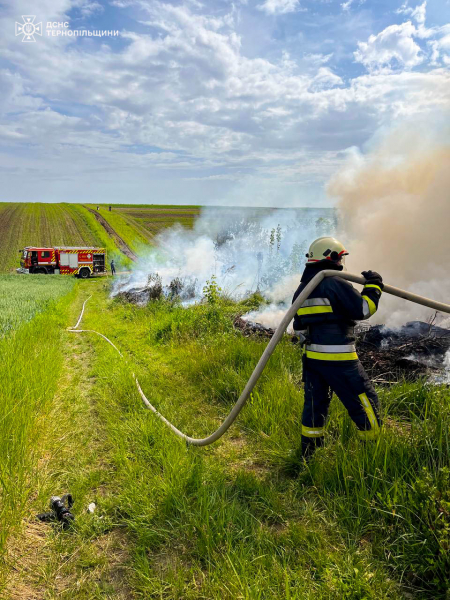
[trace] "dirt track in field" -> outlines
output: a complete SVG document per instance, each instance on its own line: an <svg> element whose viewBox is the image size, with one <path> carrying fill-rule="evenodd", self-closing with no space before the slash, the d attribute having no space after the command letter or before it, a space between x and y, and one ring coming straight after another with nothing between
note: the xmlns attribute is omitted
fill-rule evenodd
<svg viewBox="0 0 450 600"><path fill-rule="evenodd" d="M132 260L136 262L138 259L137 255L133 252L123 239L111 226L102 215L99 214L96 210L92 209L85 205L83 206L93 214L97 220L103 227L105 229L109 236L113 238L116 244L124 254Z"/></svg>

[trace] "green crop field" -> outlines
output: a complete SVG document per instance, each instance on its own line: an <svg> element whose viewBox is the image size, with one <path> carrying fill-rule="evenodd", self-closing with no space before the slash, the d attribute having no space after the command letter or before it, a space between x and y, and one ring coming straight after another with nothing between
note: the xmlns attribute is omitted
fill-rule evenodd
<svg viewBox="0 0 450 600"><path fill-rule="evenodd" d="M42 459L40 444L41 421L46 419L56 394L64 358L61 343L64 336L65 312L74 300L74 279L55 276L50 279L43 276L28 277L6 276L2 275L0 282L0 469L0 574L5 574L5 548L10 536L22 526L21 519L29 498L36 486L36 463Z"/></svg>
<svg viewBox="0 0 450 600"><path fill-rule="evenodd" d="M112 211L120 214L124 220L149 242L151 242L155 235L177 223L190 230L194 225L195 219L199 216L201 208L193 206L115 206Z"/></svg>
<svg viewBox="0 0 450 600"><path fill-rule="evenodd" d="M71 290L75 282L74 278L59 276L52 277L50 281L43 275L17 277L10 275L0 275L0 337L17 329L21 324L31 320L37 314L43 311L57 299Z"/></svg>
<svg viewBox="0 0 450 600"><path fill-rule="evenodd" d="M100 204L98 212L97 205L89 205L89 208L96 211L109 223L116 233L120 236L133 252L137 254L144 251L146 246L151 242L151 237L146 230L139 226L139 224L128 218L125 212L117 208L117 205L113 205L111 211L106 207Z"/></svg>
<svg viewBox="0 0 450 600"><path fill-rule="evenodd" d="M150 401L180 429L201 438L216 429L234 404L267 342L245 337L232 326L234 316L257 307L261 299L255 296L238 304L211 293L200 303L187 308L163 298L141 308L110 297L110 280L74 281L72 288L55 287L54 296L32 320L16 324L13 333L0 339L1 414L0 419L0 594L1 598L122 599L308 599L313 600L447 599L450 585L450 391L447 386L431 386L424 382L379 387L385 425L378 441L362 443L340 403L334 399L324 447L292 477L297 459L289 453L299 445L302 402L300 353L287 337L280 343L252 397L229 432L213 446L189 447L144 407L132 377L135 372ZM50 495L73 493L75 521L69 531L36 520L36 514L47 509ZM124 361L103 338L92 333L70 333L66 328L76 322L84 300L89 297L82 325L108 336L124 354ZM4 309L18 300L13 276L0 282L12 286L1 302ZM33 293L23 284L24 298Z"/></svg>

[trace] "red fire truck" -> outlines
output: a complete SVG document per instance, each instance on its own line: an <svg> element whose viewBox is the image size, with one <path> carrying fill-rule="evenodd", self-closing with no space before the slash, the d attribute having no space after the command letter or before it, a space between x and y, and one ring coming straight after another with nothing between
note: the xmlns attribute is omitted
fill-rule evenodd
<svg viewBox="0 0 450 600"><path fill-rule="evenodd" d="M62 274L73 275L82 278L87 278L91 276L106 275L106 248L78 247L63 247L27 247L21 250L21 267L16 270L20 273L49 274Z"/></svg>

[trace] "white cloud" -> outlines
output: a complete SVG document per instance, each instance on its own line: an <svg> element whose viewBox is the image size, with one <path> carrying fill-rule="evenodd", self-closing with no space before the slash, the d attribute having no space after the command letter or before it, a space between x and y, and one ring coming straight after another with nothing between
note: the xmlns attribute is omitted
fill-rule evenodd
<svg viewBox="0 0 450 600"><path fill-rule="evenodd" d="M104 7L98 2L94 0L95 1L90 1L82 2L80 6L80 11L83 17L87 18L95 14L99 14L104 11Z"/></svg>
<svg viewBox="0 0 450 600"><path fill-rule="evenodd" d="M16 40L9 21L0 21L0 27L8 34L0 39L0 53L9 66L0 73L0 137L7 139L12 154L0 156L0 168L18 173L16 180L0 175L0 186L14 194L25 194L26 180L35 185L39 178L54 182L71 180L71 193L79 195L84 188L106 189L119 201L120 190L128 189L127 196L146 201L142 191L151 190L167 201L176 200L176 192L186 201L209 201L200 191L203 183L221 199L230 186L239 185L239 190L228 197L244 201L246 194L265 199L268 205L298 199L297 186L318 186L342 160L341 149L364 143L379 125L406 116L444 109L450 105L450 73L442 68L420 72L380 69L395 60L402 65L409 65L422 56L411 51L403 44L413 39L414 26L389 32L389 27L358 51L370 72L352 79L339 62L339 49L327 54L318 54L316 45L300 49L300 57L280 44L273 53L249 53L244 31L237 25L237 16L187 6L147 1L139 4L139 31L124 31L119 46L94 39L68 40L44 37L31 47ZM69 0L59 0L59 4L48 1L47 11L41 18L60 20L70 9ZM442 29L440 51L443 55L449 30ZM64 188L55 183L51 193L65 194ZM131 10L128 2L117 0L125 11ZM252 9L261 22L269 21Z"/></svg>
<svg viewBox="0 0 450 600"><path fill-rule="evenodd" d="M428 60L430 65L435 66L446 62L446 51L450 49L450 25L429 27L425 26L427 1L414 7L409 7L405 2L395 13L404 14L411 16L417 23L417 27L409 21L398 25L391 25L377 35L371 35L367 43L359 41L358 49L354 54L357 61L362 63L371 70L395 65L410 69ZM427 40L425 48L421 48L420 44L414 40Z"/></svg>
<svg viewBox="0 0 450 600"><path fill-rule="evenodd" d="M425 0L421 5L417 5L415 8L409 7L406 2L399 8L396 11L397 14L405 14L409 15L415 19L419 23L424 24L426 17L426 9L427 1Z"/></svg>
<svg viewBox="0 0 450 600"><path fill-rule="evenodd" d="M438 28L428 28L425 26L426 16L426 10L427 2L426 0L420 5L418 5L414 8L407 6L407 3L405 3L395 12L398 14L405 14L409 15L416 21L418 25L417 30L415 35L419 38L425 39L433 36Z"/></svg>
<svg viewBox="0 0 450 600"><path fill-rule="evenodd" d="M333 53L328 54L314 53L310 53L308 54L304 54L303 57L304 60L313 64L317 65L324 64L330 61L330 60L333 56Z"/></svg>
<svg viewBox="0 0 450 600"><path fill-rule="evenodd" d="M358 42L358 49L354 54L356 61L360 62L370 69L374 69L386 66L390 66L396 62L400 66L410 69L419 64L424 60L420 46L415 42L413 38L417 33L415 26L409 21L402 24L389 26L376 35L371 35L367 42Z"/></svg>
<svg viewBox="0 0 450 600"><path fill-rule="evenodd" d="M447 50L450 50L450 34L448 34L441 38L439 42L440 47Z"/></svg>
<svg viewBox="0 0 450 600"><path fill-rule="evenodd" d="M312 82L311 89L315 89L317 90L321 89L330 88L343 84L342 78L335 74L327 67L321 67L318 71Z"/></svg>
<svg viewBox="0 0 450 600"><path fill-rule="evenodd" d="M341 3L341 7L344 12L349 12L351 7L355 1L356 0L348 0L345 2ZM359 5L360 5L364 4L366 0L359 0Z"/></svg>
<svg viewBox="0 0 450 600"><path fill-rule="evenodd" d="M267 0L262 4L258 5L258 9L264 12L269 15L284 14L296 11L300 9L300 5L299 0Z"/></svg>
<svg viewBox="0 0 450 600"><path fill-rule="evenodd" d="M435 40L431 41L429 41L428 44L431 50L430 63L434 66L439 64L440 50L439 42Z"/></svg>

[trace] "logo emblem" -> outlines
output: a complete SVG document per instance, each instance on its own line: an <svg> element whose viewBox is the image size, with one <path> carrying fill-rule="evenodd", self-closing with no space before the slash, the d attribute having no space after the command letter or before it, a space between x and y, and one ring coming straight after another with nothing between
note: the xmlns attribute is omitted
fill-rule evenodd
<svg viewBox="0 0 450 600"><path fill-rule="evenodd" d="M24 24L15 22L15 36L23 35L22 42L35 42L36 40L34 36L36 34L42 36L42 22L36 24L34 23L36 16L34 15L26 15L22 17Z"/></svg>

